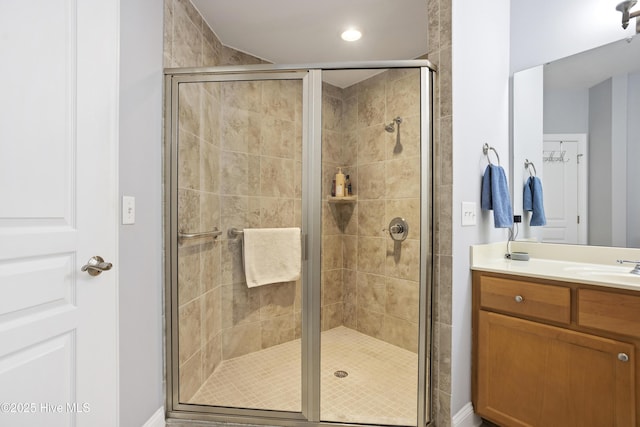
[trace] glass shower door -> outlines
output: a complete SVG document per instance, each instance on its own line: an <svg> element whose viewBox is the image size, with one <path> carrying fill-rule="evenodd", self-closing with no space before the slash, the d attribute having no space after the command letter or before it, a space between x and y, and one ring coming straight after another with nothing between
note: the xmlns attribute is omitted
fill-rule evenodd
<svg viewBox="0 0 640 427"><path fill-rule="evenodd" d="M323 169L322 246L321 421L414 426L418 424L418 412L421 275L421 155L421 78L419 68L375 71L372 76L346 87L323 83L322 109L322 163ZM332 182L339 166L348 179L351 194L333 195Z"/></svg>
<svg viewBox="0 0 640 427"><path fill-rule="evenodd" d="M175 360L178 403L183 404L293 412L301 412L301 280L266 284L258 287L248 287L243 261L243 229L302 227L301 187L302 171L302 80L289 78L261 76L252 79L232 77L217 81L186 81L178 84L176 168L177 224L177 288L176 292L177 354Z"/></svg>

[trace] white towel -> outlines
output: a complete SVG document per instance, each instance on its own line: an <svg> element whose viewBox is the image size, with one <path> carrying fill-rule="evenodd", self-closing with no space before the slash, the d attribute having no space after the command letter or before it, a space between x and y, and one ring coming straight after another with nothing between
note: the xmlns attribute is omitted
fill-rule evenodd
<svg viewBox="0 0 640 427"><path fill-rule="evenodd" d="M244 267L248 288L274 283L295 281L301 277L301 243L300 228L270 228L254 229L244 228L243 253Z"/></svg>

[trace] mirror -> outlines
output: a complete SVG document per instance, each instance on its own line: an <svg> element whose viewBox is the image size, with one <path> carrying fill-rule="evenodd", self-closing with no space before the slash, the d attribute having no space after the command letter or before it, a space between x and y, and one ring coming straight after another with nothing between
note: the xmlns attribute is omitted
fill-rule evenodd
<svg viewBox="0 0 640 427"><path fill-rule="evenodd" d="M519 238L533 238L537 241L624 247L640 247L640 192L635 187L640 181L640 173L637 163L640 159L640 37L636 36L513 74L513 111L512 182L514 186L514 215L523 214ZM538 176L542 181L547 224L543 227L533 227L528 224L532 213L522 210L522 190L533 169L524 167L526 159L533 163Z"/></svg>

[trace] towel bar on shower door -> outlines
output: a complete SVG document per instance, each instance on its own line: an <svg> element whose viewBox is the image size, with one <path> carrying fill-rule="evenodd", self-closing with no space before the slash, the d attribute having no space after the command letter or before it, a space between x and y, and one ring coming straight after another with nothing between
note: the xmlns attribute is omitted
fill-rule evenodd
<svg viewBox="0 0 640 427"><path fill-rule="evenodd" d="M233 227L229 229L227 234L229 238L234 238L245 235L244 234L244 230L236 228L237 227Z"/></svg>
<svg viewBox="0 0 640 427"><path fill-rule="evenodd" d="M234 238L245 235L244 234L244 231L240 229L233 227L228 230L228 234L227 232L229 238Z"/></svg>
<svg viewBox="0 0 640 427"><path fill-rule="evenodd" d="M206 232L194 233L185 233L181 231L178 232L178 239L180 243L184 240L201 238L210 237L216 238L221 235L222 235L222 231L221 231L214 227L214 230Z"/></svg>

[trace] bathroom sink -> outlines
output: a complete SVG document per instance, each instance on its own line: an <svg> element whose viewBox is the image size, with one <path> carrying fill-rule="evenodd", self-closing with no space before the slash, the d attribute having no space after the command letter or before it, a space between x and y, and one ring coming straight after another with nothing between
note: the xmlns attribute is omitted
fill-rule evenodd
<svg viewBox="0 0 640 427"><path fill-rule="evenodd" d="M626 267L619 266L599 265L582 265L580 266L570 266L562 268L566 274L578 278L597 282L608 283L616 283L640 286L640 275L630 274L631 269Z"/></svg>
<svg viewBox="0 0 640 427"><path fill-rule="evenodd" d="M628 272L610 271L595 269L587 269L575 271L575 274L586 279L605 282L620 282L640 286L640 275L635 275Z"/></svg>
<svg viewBox="0 0 640 427"><path fill-rule="evenodd" d="M629 271L631 270L618 266L612 266L600 265L596 266L592 265L585 265L583 266L577 266L565 267L563 270L568 273L584 274L588 275L593 274L604 274L608 273L619 274L630 274Z"/></svg>

